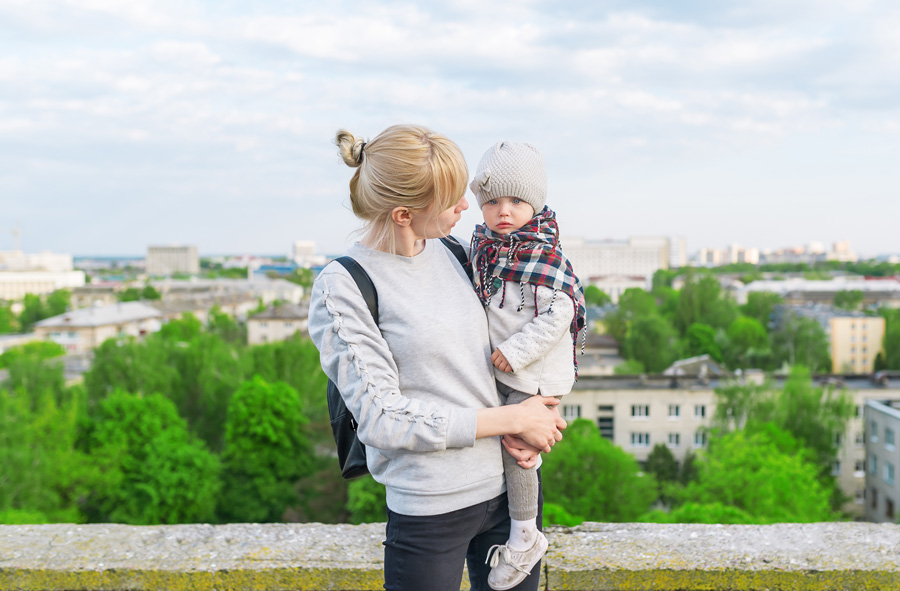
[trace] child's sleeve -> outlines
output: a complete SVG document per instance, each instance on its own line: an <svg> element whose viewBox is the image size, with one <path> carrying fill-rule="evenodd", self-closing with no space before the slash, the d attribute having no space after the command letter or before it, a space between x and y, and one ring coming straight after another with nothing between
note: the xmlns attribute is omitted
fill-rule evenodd
<svg viewBox="0 0 900 591"><path fill-rule="evenodd" d="M575 312L572 299L562 292L539 285L535 286L538 314L518 332L499 345L498 348L510 364L514 372L532 363L547 353L569 331Z"/></svg>

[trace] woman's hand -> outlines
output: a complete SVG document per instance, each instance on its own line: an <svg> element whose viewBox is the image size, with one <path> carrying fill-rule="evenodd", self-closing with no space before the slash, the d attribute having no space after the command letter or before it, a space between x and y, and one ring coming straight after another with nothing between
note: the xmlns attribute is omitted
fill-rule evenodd
<svg viewBox="0 0 900 591"><path fill-rule="evenodd" d="M504 447L511 456L517 460L518 465L524 469L530 469L537 465L540 454L540 450L530 445L517 435L504 435L501 441Z"/></svg>
<svg viewBox="0 0 900 591"><path fill-rule="evenodd" d="M559 403L558 398L535 395L520 403L505 408L516 408L519 412L517 419L518 428L515 434L519 435L524 441L537 449L546 453L550 452L553 445L562 439L561 431L567 427L566 421L560 417L556 407Z"/></svg>

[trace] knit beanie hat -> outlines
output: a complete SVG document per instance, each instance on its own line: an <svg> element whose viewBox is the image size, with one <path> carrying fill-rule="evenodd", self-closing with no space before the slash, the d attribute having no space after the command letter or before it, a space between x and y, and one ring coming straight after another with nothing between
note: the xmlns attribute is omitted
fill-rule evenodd
<svg viewBox="0 0 900 591"><path fill-rule="evenodd" d="M546 173L543 157L533 145L526 143L500 141L483 155L478 165L474 179L469 186L477 198L480 207L490 200L502 197L516 197L531 205L537 214L545 207L547 186Z"/></svg>

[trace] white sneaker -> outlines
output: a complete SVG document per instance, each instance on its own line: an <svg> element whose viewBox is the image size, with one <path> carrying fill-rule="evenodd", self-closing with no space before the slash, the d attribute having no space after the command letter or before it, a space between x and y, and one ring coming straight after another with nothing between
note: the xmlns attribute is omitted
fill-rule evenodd
<svg viewBox="0 0 900 591"><path fill-rule="evenodd" d="M490 548L486 561L492 568L488 578L488 583L493 590L500 591L511 589L520 583L530 574L532 569L548 550L548 540L539 530L535 542L531 548L525 551L516 551L508 547L508 543L501 545L495 545Z"/></svg>

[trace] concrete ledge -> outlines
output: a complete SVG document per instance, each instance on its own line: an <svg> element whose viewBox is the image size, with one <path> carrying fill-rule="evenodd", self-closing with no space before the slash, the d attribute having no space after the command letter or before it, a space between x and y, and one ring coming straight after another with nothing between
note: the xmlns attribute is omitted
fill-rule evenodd
<svg viewBox="0 0 900 591"><path fill-rule="evenodd" d="M0 526L0 590L97 591L218 590L381 590L383 525L255 524L158 526L88 525L59 524L34 526ZM551 544L543 569L546 590L621 591L763 591L900 590L900 526L887 524L837 523L749 526L588 523L576 528L556 528L548 532Z"/></svg>

